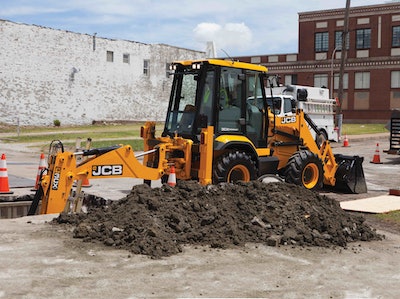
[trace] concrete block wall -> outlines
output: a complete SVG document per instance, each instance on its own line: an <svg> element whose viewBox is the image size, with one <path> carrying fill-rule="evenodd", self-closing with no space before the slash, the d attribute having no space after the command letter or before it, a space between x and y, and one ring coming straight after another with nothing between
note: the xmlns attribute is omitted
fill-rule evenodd
<svg viewBox="0 0 400 299"><path fill-rule="evenodd" d="M115 40L84 34L0 20L0 122L11 124L30 125L52 125L55 119L60 120L61 124L87 124L93 121L104 120L110 121L115 120L164 120L166 112L172 78L166 76L166 64L176 60L195 59L205 58L206 53L162 44L148 44L124 40ZM149 75L143 74L144 60L149 60ZM107 52L113 52L113 62L107 61ZM123 61L123 54L129 55L129 63Z"/></svg>

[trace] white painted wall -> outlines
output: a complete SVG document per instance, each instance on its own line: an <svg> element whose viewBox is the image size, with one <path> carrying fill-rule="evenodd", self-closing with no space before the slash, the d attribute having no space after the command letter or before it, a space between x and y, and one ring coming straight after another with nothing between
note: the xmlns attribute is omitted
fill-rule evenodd
<svg viewBox="0 0 400 299"><path fill-rule="evenodd" d="M205 53L161 44L153 45L123 40L114 40L96 37L94 51L94 36L31 25L21 24L0 20L0 123L17 124L18 118L21 125L52 125L55 119L61 120L61 124L85 124L100 120L164 120L166 112L172 78L166 77L166 64L176 60L195 59L205 58ZM147 58L150 62L150 76L143 75L143 62ZM114 62L107 62L107 51L114 51ZM123 63L123 53L130 54L130 63Z"/></svg>

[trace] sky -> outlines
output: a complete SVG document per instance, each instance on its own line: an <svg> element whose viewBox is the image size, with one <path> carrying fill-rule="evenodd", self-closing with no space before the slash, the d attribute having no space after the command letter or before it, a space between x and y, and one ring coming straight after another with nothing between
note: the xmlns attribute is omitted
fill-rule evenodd
<svg viewBox="0 0 400 299"><path fill-rule="evenodd" d="M127 40L152 44L160 43L194 50L205 51L207 41L214 41L217 56L243 56L288 53L298 53L298 13L319 10L342 8L346 7L346 0L275 0L202 0L198 1L190 0L69 0L65 1L55 0L0 0L0 19L21 23L30 24L92 35L96 33L98 37ZM384 0L351 0L351 7L389 3L396 1Z"/></svg>

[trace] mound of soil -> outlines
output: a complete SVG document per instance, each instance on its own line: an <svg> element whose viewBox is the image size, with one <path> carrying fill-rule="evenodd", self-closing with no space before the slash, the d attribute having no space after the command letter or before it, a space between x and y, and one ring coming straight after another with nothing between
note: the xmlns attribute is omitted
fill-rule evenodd
<svg viewBox="0 0 400 299"><path fill-rule="evenodd" d="M348 242L359 240L368 241L382 238L364 222L364 218L347 213L341 209L339 203L332 199L294 185L283 183L271 183L267 184L255 181L250 183L226 184L202 186L192 181L179 181L176 187L172 188L167 185L153 189L146 185L135 186L127 197L109 204L90 208L88 213L72 214L62 214L54 220L57 223L74 225L73 236L88 242L101 242L106 245L129 250L136 254L143 254L158 258L175 254L181 251L182 245L189 244L208 245L215 248L226 248L234 246L242 246L246 243L262 243L274 246L280 244L322 246L346 246Z"/></svg>

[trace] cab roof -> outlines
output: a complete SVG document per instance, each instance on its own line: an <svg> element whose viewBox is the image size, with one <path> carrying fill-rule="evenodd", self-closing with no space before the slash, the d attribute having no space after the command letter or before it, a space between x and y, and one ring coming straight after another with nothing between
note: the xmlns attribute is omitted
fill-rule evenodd
<svg viewBox="0 0 400 299"><path fill-rule="evenodd" d="M202 60L193 60L177 61L172 63L175 64L180 64L185 66L189 66L195 64L199 64L206 63L211 65L215 65L229 67L252 70L257 71L264 72L268 72L268 70L265 66L248 63L237 61L230 60L216 59L206 59Z"/></svg>

